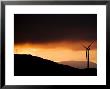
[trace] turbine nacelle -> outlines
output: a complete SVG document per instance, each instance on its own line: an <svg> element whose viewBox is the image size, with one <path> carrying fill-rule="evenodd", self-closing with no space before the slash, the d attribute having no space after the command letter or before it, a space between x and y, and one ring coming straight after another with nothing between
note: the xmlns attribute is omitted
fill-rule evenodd
<svg viewBox="0 0 110 89"><path fill-rule="evenodd" d="M86 50L90 50L90 48L86 48Z"/></svg>

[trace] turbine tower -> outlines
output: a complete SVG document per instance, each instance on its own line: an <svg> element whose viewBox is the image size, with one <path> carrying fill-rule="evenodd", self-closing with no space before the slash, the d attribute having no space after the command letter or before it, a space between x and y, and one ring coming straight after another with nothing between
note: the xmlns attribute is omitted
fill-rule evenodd
<svg viewBox="0 0 110 89"><path fill-rule="evenodd" d="M89 68L89 51L91 46L95 40L91 42L90 45L86 47L86 46L82 44L82 45L86 50L86 54L87 64L87 68Z"/></svg>

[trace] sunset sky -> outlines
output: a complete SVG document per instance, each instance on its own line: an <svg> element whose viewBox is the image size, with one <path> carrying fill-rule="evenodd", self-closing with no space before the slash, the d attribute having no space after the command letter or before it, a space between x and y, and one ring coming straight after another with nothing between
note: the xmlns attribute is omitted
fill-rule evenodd
<svg viewBox="0 0 110 89"><path fill-rule="evenodd" d="M97 15L95 14L15 14L14 17L14 53L17 54L30 54L34 56L38 56L43 58L57 62L64 61L86 61L86 58L85 53L86 53L85 49L82 45L88 46L94 39L95 41L91 47L90 54L90 61L95 62L96 64L97 55L96 57L97 49Z"/></svg>

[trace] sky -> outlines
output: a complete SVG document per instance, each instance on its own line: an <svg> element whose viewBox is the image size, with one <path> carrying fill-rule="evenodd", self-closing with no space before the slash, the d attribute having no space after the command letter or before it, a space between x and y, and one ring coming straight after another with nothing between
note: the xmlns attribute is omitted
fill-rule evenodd
<svg viewBox="0 0 110 89"><path fill-rule="evenodd" d="M86 61L85 50L85 49L82 45L88 46L94 39L96 41L92 44L90 52L90 61L95 62L96 64L97 52L97 15L95 14L15 14L14 17L14 53L17 54L30 54L34 56L38 56L43 58L57 62L64 61Z"/></svg>

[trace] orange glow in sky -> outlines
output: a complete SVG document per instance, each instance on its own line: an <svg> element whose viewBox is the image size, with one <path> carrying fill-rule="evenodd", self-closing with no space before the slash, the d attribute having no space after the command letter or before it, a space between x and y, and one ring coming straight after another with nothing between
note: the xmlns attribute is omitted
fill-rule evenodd
<svg viewBox="0 0 110 89"><path fill-rule="evenodd" d="M39 45L41 44L29 44L31 43L23 44L15 44L14 49L14 53L17 54L30 54L34 56L38 56L43 58L46 59L51 60L56 62L65 61L86 61L85 52L86 52L84 48L80 45L76 44L78 43L69 44L71 43L62 42L60 43L45 44ZM91 62L95 62L96 63L97 54L96 53L96 42L94 46L93 44L93 47L90 48L94 48L90 50L90 60Z"/></svg>

